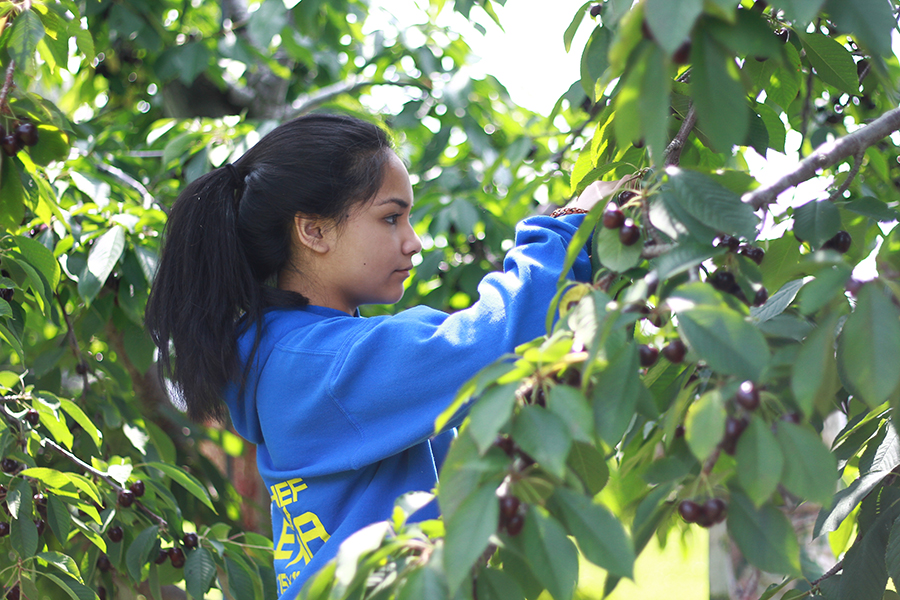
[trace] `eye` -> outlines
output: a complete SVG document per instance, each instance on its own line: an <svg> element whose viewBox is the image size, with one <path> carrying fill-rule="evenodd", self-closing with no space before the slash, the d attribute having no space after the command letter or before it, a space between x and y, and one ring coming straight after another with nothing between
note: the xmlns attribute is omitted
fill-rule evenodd
<svg viewBox="0 0 900 600"><path fill-rule="evenodd" d="M385 219L388 223L392 225L396 225L400 216L399 214L395 214L387 217Z"/></svg>

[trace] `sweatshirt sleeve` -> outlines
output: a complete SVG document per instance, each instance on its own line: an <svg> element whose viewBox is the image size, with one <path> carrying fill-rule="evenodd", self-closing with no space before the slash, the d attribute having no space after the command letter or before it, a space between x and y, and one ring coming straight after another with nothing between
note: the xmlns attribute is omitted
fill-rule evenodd
<svg viewBox="0 0 900 600"><path fill-rule="evenodd" d="M347 340L336 358L329 376L328 392L360 434L352 462L355 469L395 454L433 435L435 419L451 402L460 386L481 369L520 344L546 333L545 320L565 260L568 244L583 219L582 214L558 218L532 217L519 224L516 231L515 246L504 259L504 271L488 274L478 286L479 298L470 308L451 314L424 307L417 307L392 316L367 319L369 325ZM587 252L583 248L567 277L577 281L591 281L591 267Z"/></svg>

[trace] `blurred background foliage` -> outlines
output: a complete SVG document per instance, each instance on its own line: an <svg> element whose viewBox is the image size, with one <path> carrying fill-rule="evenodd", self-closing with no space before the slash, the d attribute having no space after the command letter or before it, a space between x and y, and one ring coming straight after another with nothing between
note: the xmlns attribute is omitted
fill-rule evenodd
<svg viewBox="0 0 900 600"><path fill-rule="evenodd" d="M255 471L253 448L226 429L189 423L160 381L142 317L168 209L185 183L234 159L281 121L318 109L375 119L389 129L414 181L414 223L425 245L406 296L395 306L365 307L366 314L390 313L419 303L450 311L471 305L483 274L499 267L517 220L563 203L592 181L641 174L623 208L639 225L641 244L623 251L616 235L598 227L593 239L596 285L567 297L580 308L549 337L523 349L514 374L530 392L515 394L507 412L484 413L476 433L467 424L444 479L460 483L443 496L452 559L401 562L412 541L442 557L441 527L422 533L395 519L396 531L376 544L396 552L399 577L380 593L412 597L427 584L451 597L501 598L503 588L534 598L546 589L558 600L573 592L578 549L610 574L602 584L611 591L649 541L689 528L675 510L684 499L729 498L728 530L750 562L730 566L734 581L764 587L763 570L799 578L795 594L881 599L889 576L900 575L900 528L883 528L893 511L900 451L889 417L900 389L896 207L900 201L897 138L890 127L854 151L818 165L829 191L803 192L754 214L739 198L763 208L761 157L805 156L896 109L900 65L890 46L897 8L895 0L661 0L584 2L566 31L541 33L570 47L577 32L591 31L580 53L581 73L546 116L516 106L496 77L473 74L471 46L454 22L486 30L505 3L492 0L424 0L416 23L388 18L366 0L289 1L21 0L0 2L0 142L0 378L7 426L0 438L8 528L0 524L0 583L29 597L128 597L137 590L155 597L201 596L213 585L229 598L273 598L267 495ZM514 473L529 516L521 539L470 520L496 511L497 479ZM823 580L823 560L801 549L783 514L814 504L825 505L812 530L849 569ZM638 368L638 346L661 347L681 337L687 342L688 361ZM589 411L561 413L568 430L534 406L532 393L543 385L553 408L580 397ZM370 563L322 587L333 598L364 592ZM758 447L722 453L726 423L742 418ZM538 463L501 458L484 433L511 435ZM761 384L763 409L756 413L733 400L742 377ZM489 540L506 547L474 576L469 571ZM620 332L583 353L573 340L592 340L602 323ZM460 396L494 388L505 372L494 371ZM461 481L458 466L483 464L482 479ZM621 406L609 406L595 388L618 390ZM573 446L592 471L567 465ZM831 454L815 440L824 433L837 440ZM743 249L733 254L720 242L725 232ZM714 280L719 269L733 276L729 290ZM839 412L837 430L828 434L826 419ZM859 279L876 280L857 299ZM561 381L575 369L583 381ZM828 504L840 474L838 499Z"/></svg>

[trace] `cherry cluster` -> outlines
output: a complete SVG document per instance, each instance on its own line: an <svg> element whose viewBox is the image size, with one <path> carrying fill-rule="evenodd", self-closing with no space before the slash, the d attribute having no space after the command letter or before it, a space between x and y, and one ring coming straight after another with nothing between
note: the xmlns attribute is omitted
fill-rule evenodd
<svg viewBox="0 0 900 600"><path fill-rule="evenodd" d="M520 534L524 524L526 507L517 497L511 494L505 494L498 497L500 515L499 520L498 531L506 530L509 535L514 537Z"/></svg>
<svg viewBox="0 0 900 600"><path fill-rule="evenodd" d="M719 269L712 275L708 281L714 288L725 293L731 294L746 304L754 306L762 306L768 299L768 293L764 286L760 286L756 291L752 303L748 301L743 290L737 282L735 276L730 272L723 269Z"/></svg>
<svg viewBox="0 0 900 600"><path fill-rule="evenodd" d="M615 230L619 230L619 239L622 244L626 246L631 246L638 242L641 236L640 231L640 227L636 225L632 219L627 217L620 207L626 204L639 194L631 190L624 190L617 195L615 202L609 203L606 207L602 216L602 223L605 228Z"/></svg>
<svg viewBox="0 0 900 600"><path fill-rule="evenodd" d="M727 504L724 499L714 497L707 500L701 504L693 500L683 500L678 507L678 511L682 518L688 523L695 523L705 528L710 527L725 520L727 513Z"/></svg>
<svg viewBox="0 0 900 600"><path fill-rule="evenodd" d="M8 132L0 125L0 145L7 156L15 156L22 149L27 146L35 146L38 142L38 132L37 128L33 123L26 121L15 122L12 129Z"/></svg>

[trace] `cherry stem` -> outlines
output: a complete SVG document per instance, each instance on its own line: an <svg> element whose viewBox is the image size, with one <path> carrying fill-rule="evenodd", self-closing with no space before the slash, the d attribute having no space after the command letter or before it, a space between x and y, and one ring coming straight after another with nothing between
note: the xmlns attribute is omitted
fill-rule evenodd
<svg viewBox="0 0 900 600"><path fill-rule="evenodd" d="M86 463L76 456L55 442L47 438L41 439L41 444L48 446L81 468L89 472L102 480L109 485L118 493L126 490L106 474ZM164 529L168 528L168 523L161 517L151 511L139 501L135 501L136 505L158 523Z"/></svg>
<svg viewBox="0 0 900 600"><path fill-rule="evenodd" d="M10 60L6 70L4 82L2 88L0 88L0 114L6 113L11 114L8 104L8 96L14 86L14 80L15 60Z"/></svg>

